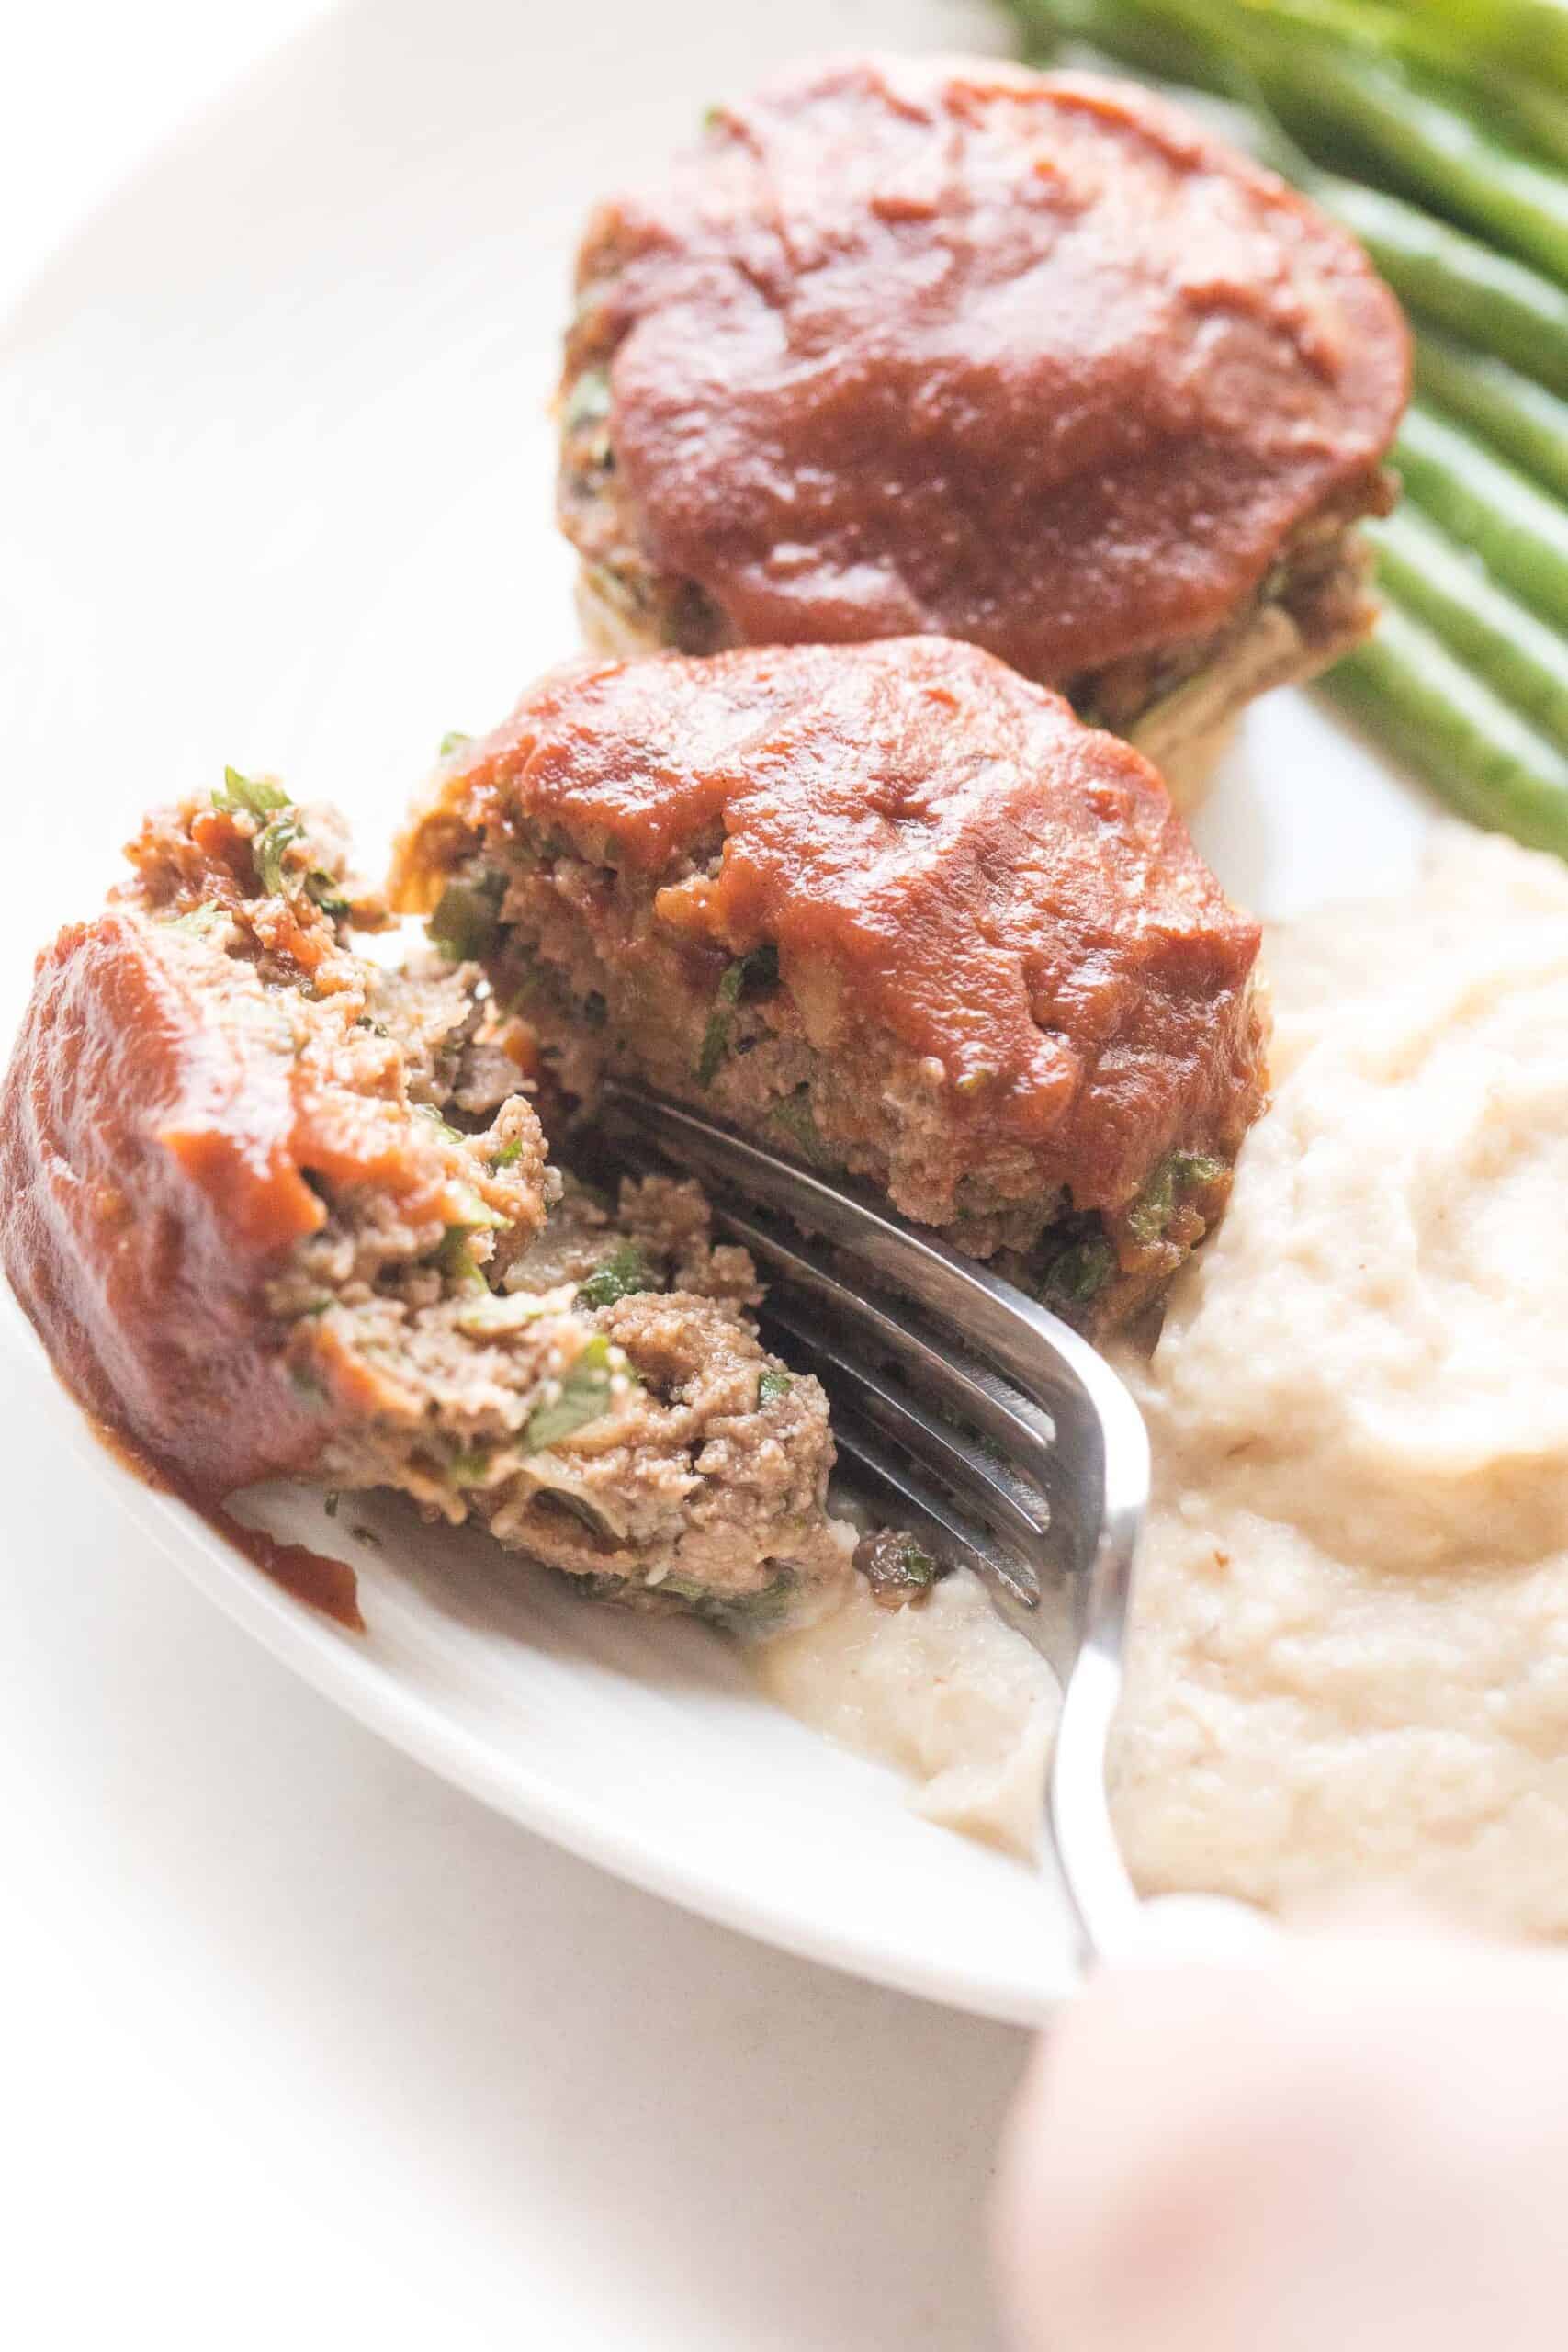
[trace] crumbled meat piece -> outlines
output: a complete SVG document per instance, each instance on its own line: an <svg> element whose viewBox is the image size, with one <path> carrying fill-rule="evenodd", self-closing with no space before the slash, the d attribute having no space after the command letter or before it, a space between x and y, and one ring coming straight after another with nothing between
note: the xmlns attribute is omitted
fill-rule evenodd
<svg viewBox="0 0 1568 2352"><path fill-rule="evenodd" d="M231 776L220 795L152 817L131 848L133 873L96 922L69 927L45 954L0 1101L0 1250L8 1276L65 1379L86 1407L194 1490L216 1498L257 1479L288 1474L333 1491L392 1487L434 1519L480 1521L500 1541L578 1577L598 1595L742 1622L792 1605L847 1569L823 1510L832 1451L823 1392L767 1357L740 1311L759 1295L744 1254L713 1247L695 1188L657 1181L627 1185L624 1226L549 1166L536 1112L484 1051L486 1008L477 966L380 968L355 951L351 924L386 918L347 874L345 839L331 815L297 808L276 784Z"/></svg>
<svg viewBox="0 0 1568 2352"><path fill-rule="evenodd" d="M551 1083L543 1115L564 1133L607 1069L640 1076L818 1167L863 1178L974 1256L1007 1253L1010 1271L1074 1322L1100 1329L1139 1314L1223 1209L1236 1148L1264 1100L1264 1024L1252 983L1258 926L1227 904L1145 761L977 648L924 637L863 646L801 647L578 665L540 683L503 726L449 759L400 848L392 895L402 911L438 909L457 887L493 908L484 964L494 999L528 1022Z"/></svg>

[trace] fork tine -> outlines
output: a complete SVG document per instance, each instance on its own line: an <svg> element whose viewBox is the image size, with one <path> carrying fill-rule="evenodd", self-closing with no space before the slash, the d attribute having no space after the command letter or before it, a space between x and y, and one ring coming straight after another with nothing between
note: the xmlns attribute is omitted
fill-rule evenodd
<svg viewBox="0 0 1568 2352"><path fill-rule="evenodd" d="M801 1238L784 1236L756 1216L721 1199L715 1204L716 1222L747 1247L770 1273L815 1304L830 1324L863 1343L874 1356L896 1364L910 1384L997 1442L1021 1476L1047 1493L1056 1474L1050 1419L948 1344L939 1346L874 1295L850 1288Z"/></svg>
<svg viewBox="0 0 1568 2352"><path fill-rule="evenodd" d="M1003 1546L989 1532L966 1516L945 1494L906 1461L898 1458L852 1413L834 1425L839 1453L853 1464L859 1482L889 1503L906 1526L948 1563L969 1567L1021 1610L1032 1613L1039 1605L1039 1594L1030 1565Z"/></svg>
<svg viewBox="0 0 1568 2352"><path fill-rule="evenodd" d="M823 1380L840 1422L846 1410L857 1413L897 1450L932 1472L955 1500L1022 1555L1038 1582L1040 1570L1056 1568L1048 1534L1049 1509L1045 1497L1026 1488L972 1440L908 1397L866 1365L841 1351L776 1289L770 1295L765 1322L787 1335L790 1359Z"/></svg>
<svg viewBox="0 0 1568 2352"><path fill-rule="evenodd" d="M848 1184L839 1187L661 1097L610 1080L605 1111L621 1127L741 1198L742 1207L715 1203L726 1224L769 1266L909 1374L910 1385L942 1395L966 1422L1000 1437L1010 1392L989 1371L994 1364L1017 1384L1007 1441L1040 1479L1072 1570L1076 1620L1050 1775L1050 1810L1058 1857L1088 1956L1120 1949L1138 1901L1111 1824L1106 1788L1107 1740L1118 1694L1137 1541L1149 1493L1149 1441L1134 1400L1118 1376L1078 1335L1009 1283ZM846 1348L854 1376L844 1387L854 1405L839 1428L840 1449L874 1489L890 1497L915 1532L976 1567L996 1591L1028 1600L1010 1569L1002 1537L968 1521L952 1499L896 1456L863 1419L870 1385ZM857 1285L868 1275L874 1287L908 1300L958 1338L964 1369L884 1304L863 1298ZM788 1240L745 1204L755 1200L852 1261L857 1287L850 1288L807 1243ZM1049 1657L1047 1610L1037 1607L1026 1630ZM1048 1419L1057 1442L1020 1417L1025 1399ZM973 1493L970 1484L954 1477L954 1492Z"/></svg>
<svg viewBox="0 0 1568 2352"><path fill-rule="evenodd" d="M1148 1494L1148 1442L1137 1408L1117 1375L1078 1334L986 1267L905 1221L846 1182L830 1182L654 1092L611 1080L605 1089L606 1105L637 1133L664 1147L673 1158L843 1249L886 1290L912 1299L976 1353L994 1363L1053 1419L1059 1440L1078 1469L1074 1481L1054 1480L1049 1490L1076 1568L1088 1570L1105 1539L1129 1555Z"/></svg>

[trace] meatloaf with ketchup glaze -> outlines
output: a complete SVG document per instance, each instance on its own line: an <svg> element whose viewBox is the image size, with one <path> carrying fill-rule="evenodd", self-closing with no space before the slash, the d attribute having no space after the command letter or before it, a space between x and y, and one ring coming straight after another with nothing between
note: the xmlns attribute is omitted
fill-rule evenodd
<svg viewBox="0 0 1568 2352"><path fill-rule="evenodd" d="M602 1069L635 1073L814 1162L871 1180L903 1211L977 1256L996 1256L1056 1308L1092 1329L1124 1320L1151 1299L1224 1205L1237 1147L1263 1102L1262 1026L1252 987L1258 927L1232 909L1196 854L1156 773L1124 741L1078 723L1066 701L974 646L919 637L858 646L784 648L579 664L540 684L496 732L455 752L398 851L392 896L404 911L424 910L447 954L481 957L494 990L491 1019L527 1022L559 1096L590 1104Z"/></svg>
<svg viewBox="0 0 1568 2352"><path fill-rule="evenodd" d="M7 1275L67 1385L93 1414L205 1499L283 1474L328 1488L398 1488L433 1518L480 1521L500 1541L571 1574L594 1594L742 1621L849 1570L823 1511L832 1451L822 1390L765 1355L742 1311L757 1295L745 1253L709 1246L704 1204L690 1185L627 1186L618 1216L547 1168L541 1129L470 965L385 971L350 946L350 925L382 925L381 906L346 879L344 841L333 819L296 808L275 784L231 775L220 794L152 817L129 853L135 874L95 921L67 928L39 959L29 1007L0 1097L0 1250Z"/></svg>
<svg viewBox="0 0 1568 2352"><path fill-rule="evenodd" d="M1269 687L1316 673L1365 633L1373 615L1356 518L1392 503L1383 463L1408 392L1408 340L1396 303L1354 241L1300 196L1146 90L1087 75L1043 75L987 61L868 57L809 68L710 117L661 186L606 202L581 243L563 380L558 518L581 555L581 605L591 643L621 653L941 633L976 641L1147 752L1180 795L1196 786L1240 706Z"/></svg>

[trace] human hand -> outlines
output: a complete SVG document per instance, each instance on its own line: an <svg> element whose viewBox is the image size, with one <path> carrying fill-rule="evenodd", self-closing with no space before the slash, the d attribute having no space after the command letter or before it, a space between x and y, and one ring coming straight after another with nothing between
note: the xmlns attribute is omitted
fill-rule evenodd
<svg viewBox="0 0 1568 2352"><path fill-rule="evenodd" d="M1004 2293L1020 2352L1550 2352L1568 2341L1568 1957L1495 1949L1400 1926L1280 1939L1236 1962L1133 1965L1102 1972L1043 2037L1012 2117L997 2206L997 2244Z"/></svg>

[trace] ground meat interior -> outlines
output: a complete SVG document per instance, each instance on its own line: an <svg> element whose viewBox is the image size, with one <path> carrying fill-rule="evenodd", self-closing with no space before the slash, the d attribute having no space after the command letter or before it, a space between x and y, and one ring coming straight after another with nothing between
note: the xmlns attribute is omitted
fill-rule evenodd
<svg viewBox="0 0 1568 2352"><path fill-rule="evenodd" d="M558 518L581 558L579 602L589 642L619 654L942 633L979 642L1148 752L1179 795L1196 790L1238 710L1255 695L1324 668L1372 622L1356 517L1386 509L1393 485L1382 467L1407 390L1407 343L1394 300L1343 232L1146 91L974 62L846 57L801 69L705 118L701 137L654 184L612 197L594 211L582 239L562 379Z"/></svg>
<svg viewBox="0 0 1568 2352"><path fill-rule="evenodd" d="M6 1271L83 1399L197 1487L288 1474L326 1489L394 1488L433 1520L481 1521L501 1543L569 1574L592 1595L744 1624L781 1611L848 1571L848 1551L823 1509L832 1451L822 1389L763 1351L748 1315L760 1295L745 1253L711 1243L705 1203L690 1183L630 1180L608 1199L547 1165L542 1132L478 966L423 949L401 964L373 961L355 935L386 927L385 908L347 876L345 842L333 816L297 808L276 784L231 775L221 792L154 815L130 849L133 875L98 922L66 933L47 956L6 1090L6 1170L18 1193L43 1198L48 1171L71 1158L72 1245L51 1214L7 1217ZM107 1025L107 999L141 1008L102 1052L75 1053L62 1033ZM135 1249L101 1173L113 1166L130 1185ZM120 1287L99 1280L120 1252ZM227 1387L209 1376L221 1352Z"/></svg>
<svg viewBox="0 0 1568 2352"><path fill-rule="evenodd" d="M338 1293L307 1342L387 1372L375 1411L328 1444L314 1475L331 1487L394 1487L449 1523L477 1518L502 1543L583 1579L592 1598L690 1610L720 1623L753 1625L787 1611L846 1570L845 1548L824 1516L831 1449L823 1391L763 1351L746 1312L761 1296L746 1253L710 1242L706 1204L690 1182L625 1179L615 1200L570 1180L539 1232L486 1273L445 1272L434 1296L411 1298L412 1283Z"/></svg>
<svg viewBox="0 0 1568 2352"><path fill-rule="evenodd" d="M903 1212L1003 1269L1075 1324L1099 1330L1139 1314L1224 1206L1235 1149L1262 1101L1262 1027L1249 988L1257 929L1225 905L1145 763L975 648L922 638L868 647L801 648L586 667L544 684L493 736L457 753L403 844L393 885L400 905L429 908L432 936L451 956L479 956L491 978L494 1020L524 1023L538 1058L541 1112L562 1132L592 1105L605 1069L642 1076L817 1167L869 1181Z"/></svg>

